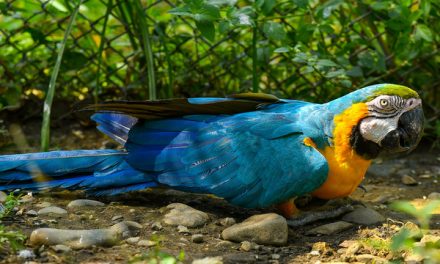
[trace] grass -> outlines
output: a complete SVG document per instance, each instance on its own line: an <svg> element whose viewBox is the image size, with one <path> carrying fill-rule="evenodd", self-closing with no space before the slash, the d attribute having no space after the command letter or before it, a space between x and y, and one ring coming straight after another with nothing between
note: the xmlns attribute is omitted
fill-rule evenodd
<svg viewBox="0 0 440 264"><path fill-rule="evenodd" d="M0 224L0 251L5 251L9 248L14 252L24 247L23 244L26 239L26 236L20 232L16 231L8 231L4 225ZM12 193L10 193L7 197L5 202L2 204L0 204L0 223L3 218L13 216L14 208L19 205L19 200L20 196L17 196Z"/></svg>

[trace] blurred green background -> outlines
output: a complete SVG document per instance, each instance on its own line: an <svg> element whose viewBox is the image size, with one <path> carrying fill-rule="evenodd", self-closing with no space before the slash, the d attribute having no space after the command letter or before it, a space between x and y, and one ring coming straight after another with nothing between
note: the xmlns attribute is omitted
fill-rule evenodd
<svg viewBox="0 0 440 264"><path fill-rule="evenodd" d="M43 114L43 105L52 76L55 100L98 102L113 99L133 99L142 100L160 98L200 96L223 96L239 92L254 91L274 94L279 97L292 98L316 102L325 102L367 85L386 82L407 85L421 93L428 122L425 132L432 142L438 142L440 131L439 111L440 105L440 56L439 52L440 32L440 2L432 0L387 0L381 1L359 0L332 0L326 1L310 0L258 0L254 1L222 0L147 1L143 0L51 0L7 0L0 3L0 109L18 109L28 100L39 101ZM62 56L58 77L54 74L54 66L58 55ZM65 51L59 54L66 33Z"/></svg>

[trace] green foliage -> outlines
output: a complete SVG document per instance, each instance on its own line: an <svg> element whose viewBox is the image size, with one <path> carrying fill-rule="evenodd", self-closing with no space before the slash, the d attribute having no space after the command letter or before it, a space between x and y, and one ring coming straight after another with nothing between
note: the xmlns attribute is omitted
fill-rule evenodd
<svg viewBox="0 0 440 264"><path fill-rule="evenodd" d="M26 236L19 232L15 231L10 231L6 230L5 226L0 224L0 251L5 251L7 244L14 252L24 247L23 244L26 239ZM7 197L5 202L2 204L0 204L0 222L4 217L11 216L14 211L13 210L19 203L19 198L22 196L16 196L11 192Z"/></svg>
<svg viewBox="0 0 440 264"><path fill-rule="evenodd" d="M414 254L424 257L425 259L424 263L438 263L440 260L440 243L425 242L425 243L418 242L418 240L429 233L429 225L433 212L438 208L440 208L440 200L435 200L430 202L422 208L418 209L413 206L410 202L404 202L404 201L393 203L391 207L395 210L403 212L417 219L421 227L420 231L404 227L392 238L391 249L395 252L405 251ZM419 232L423 233L420 236Z"/></svg>
<svg viewBox="0 0 440 264"><path fill-rule="evenodd" d="M65 44L66 49L57 80L55 97L76 101L94 97L96 101L122 98L139 99L160 98L190 96L222 96L239 92L258 91L274 94L278 96L318 102L324 102L338 97L357 88L376 83L396 83L412 87L421 93L429 123L426 132L433 137L439 137L436 131L440 102L439 82L440 36L434 32L440 32L440 4L433 0L410 1L385 0L381 1L366 0L356 1L328 0L324 1L310 0L277 1L273 0L195 0L157 1L89 0L81 4L75 26ZM46 95L51 73L57 57L58 45L62 41L70 16L75 9L73 1L52 1L48 4L41 0L18 0L1 6L0 26L5 37L0 37L0 107L17 107L22 98L36 97L39 101Z"/></svg>

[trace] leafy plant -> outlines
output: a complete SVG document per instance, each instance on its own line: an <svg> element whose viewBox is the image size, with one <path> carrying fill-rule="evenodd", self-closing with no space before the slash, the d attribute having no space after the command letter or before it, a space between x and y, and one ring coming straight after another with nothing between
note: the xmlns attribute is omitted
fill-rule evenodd
<svg viewBox="0 0 440 264"><path fill-rule="evenodd" d="M410 202L397 202L392 205L394 209L408 214L417 219L418 222L421 228L420 230L416 230L404 227L392 238L391 249L395 252L405 251L425 258L425 263L438 263L440 260L440 241L436 243L428 241L424 243L418 242L419 239L425 236L429 233L429 225L432 214L437 208L440 208L440 200L429 201L427 205L419 209L415 208ZM421 231L421 235L417 234Z"/></svg>
<svg viewBox="0 0 440 264"><path fill-rule="evenodd" d="M26 239L25 235L19 232L15 231L10 231L6 230L5 226L0 224L0 250L6 250L6 245L8 245L14 252L24 247L23 244ZM0 205L0 223L2 218L9 216L14 212L14 208L19 204L20 195L16 196L11 192L7 197L4 203Z"/></svg>

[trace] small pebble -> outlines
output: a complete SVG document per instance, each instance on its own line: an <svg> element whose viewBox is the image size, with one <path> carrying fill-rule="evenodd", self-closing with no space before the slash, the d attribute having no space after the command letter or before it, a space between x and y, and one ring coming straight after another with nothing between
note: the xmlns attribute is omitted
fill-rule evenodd
<svg viewBox="0 0 440 264"><path fill-rule="evenodd" d="M178 232L181 233L189 233L189 231L187 227L182 225L179 225L177 228Z"/></svg>
<svg viewBox="0 0 440 264"><path fill-rule="evenodd" d="M123 220L125 218L121 215L116 215L118 216L114 216L111 220L113 222L119 222Z"/></svg>
<svg viewBox="0 0 440 264"><path fill-rule="evenodd" d="M209 221L209 216L205 213L201 211L195 209L187 205L179 203L174 203L167 206L166 209L171 209L164 217L164 223L168 225L175 226L182 225L188 227L197 227L205 225Z"/></svg>
<svg viewBox="0 0 440 264"><path fill-rule="evenodd" d="M220 220L220 224L223 226L231 226L235 224L236 224L236 220L235 219L230 217L225 217L227 218L224 218Z"/></svg>
<svg viewBox="0 0 440 264"><path fill-rule="evenodd" d="M192 264L223 264L223 260L221 256L217 256L219 257L206 257L201 259L197 259L192 262Z"/></svg>
<svg viewBox="0 0 440 264"><path fill-rule="evenodd" d="M154 222L151 226L152 230L159 231L163 229L163 227L160 222Z"/></svg>
<svg viewBox="0 0 440 264"><path fill-rule="evenodd" d="M45 208L53 205L49 202L44 202L46 201L39 203L38 203L35 205L36 207L41 208Z"/></svg>
<svg viewBox="0 0 440 264"><path fill-rule="evenodd" d="M134 245L138 243L140 239L140 237L129 237L131 238L127 238L126 241L128 244Z"/></svg>
<svg viewBox="0 0 440 264"><path fill-rule="evenodd" d="M18 253L18 257L24 259L33 259L35 257L35 253L34 255L33 251L26 249L22 250L21 249Z"/></svg>
<svg viewBox="0 0 440 264"><path fill-rule="evenodd" d="M137 211L135 209L131 209L130 208L129 213L135 213Z"/></svg>
<svg viewBox="0 0 440 264"><path fill-rule="evenodd" d="M65 253L71 251L71 248L65 245L59 244L60 245L51 246L51 247L55 252L60 253Z"/></svg>
<svg viewBox="0 0 440 264"><path fill-rule="evenodd" d="M8 195L4 192L2 191L0 191L0 203L1 203L5 202Z"/></svg>
<svg viewBox="0 0 440 264"><path fill-rule="evenodd" d="M271 257L273 260L278 260L282 257L278 254L272 254Z"/></svg>
<svg viewBox="0 0 440 264"><path fill-rule="evenodd" d="M252 243L248 241L243 241L240 246L240 250L243 251L247 252L251 250L252 248Z"/></svg>
<svg viewBox="0 0 440 264"><path fill-rule="evenodd" d="M30 210L26 212L26 215L30 217L34 217L38 216L38 213L34 210Z"/></svg>
<svg viewBox="0 0 440 264"><path fill-rule="evenodd" d="M203 235L199 234L194 234L193 236L192 234L191 241L194 243L201 243L205 240L204 239Z"/></svg>
<svg viewBox="0 0 440 264"><path fill-rule="evenodd" d="M157 243L157 242L149 240L139 240L137 244L138 246L149 247L155 246Z"/></svg>
<svg viewBox="0 0 440 264"><path fill-rule="evenodd" d="M412 177L408 175L404 175L401 179L402 183L409 186L413 186L418 184L416 180Z"/></svg>

